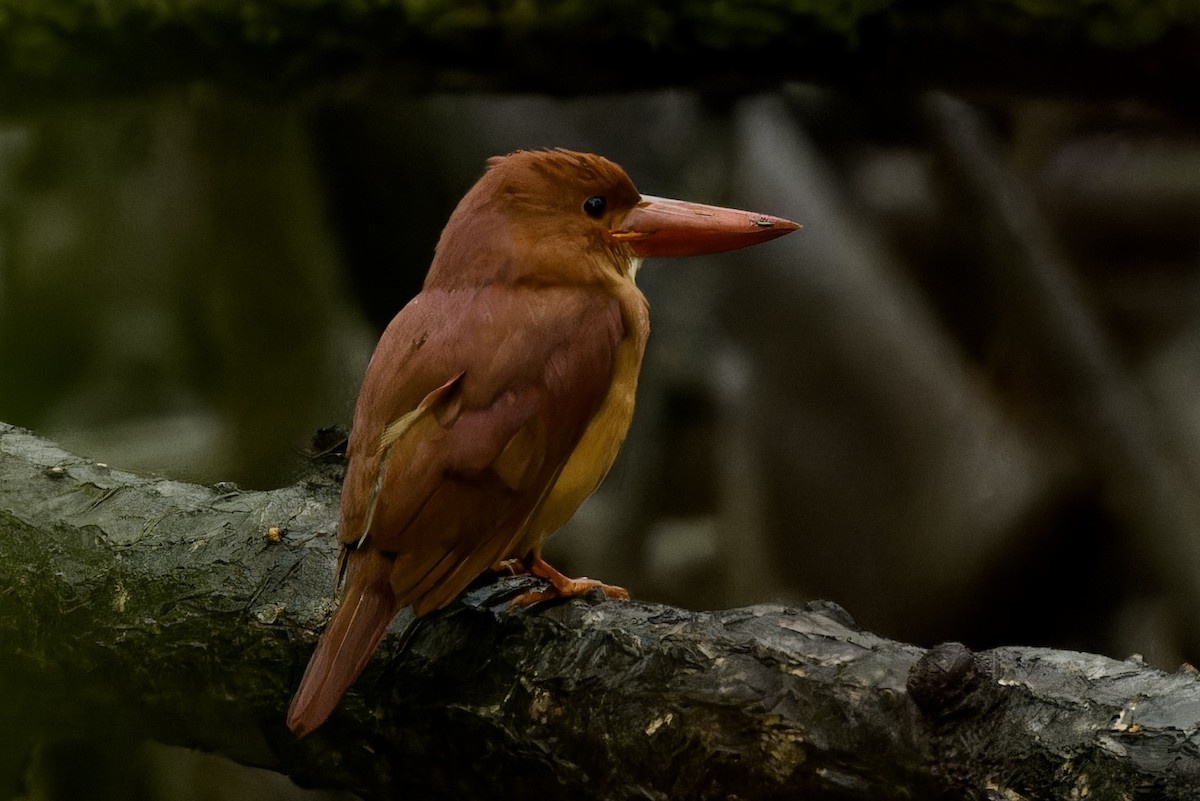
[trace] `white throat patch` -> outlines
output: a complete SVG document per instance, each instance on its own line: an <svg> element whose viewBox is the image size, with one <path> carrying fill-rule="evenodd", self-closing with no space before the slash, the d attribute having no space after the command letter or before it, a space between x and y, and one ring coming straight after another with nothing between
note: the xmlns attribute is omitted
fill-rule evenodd
<svg viewBox="0 0 1200 801"><path fill-rule="evenodd" d="M630 259L628 269L628 274L631 280L632 281L636 281L636 275L644 260L643 258L635 257Z"/></svg>

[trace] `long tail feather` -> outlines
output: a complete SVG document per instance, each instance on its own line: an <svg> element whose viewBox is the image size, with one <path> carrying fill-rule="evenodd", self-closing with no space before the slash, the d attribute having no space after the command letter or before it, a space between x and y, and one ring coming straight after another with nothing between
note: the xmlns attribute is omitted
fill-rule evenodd
<svg viewBox="0 0 1200 801"><path fill-rule="evenodd" d="M346 588L341 603L328 624L311 658L289 709L287 724L298 737L302 737L322 724L370 660L396 611L394 598L389 582L390 562L377 554L360 551L352 555L347 569Z"/></svg>

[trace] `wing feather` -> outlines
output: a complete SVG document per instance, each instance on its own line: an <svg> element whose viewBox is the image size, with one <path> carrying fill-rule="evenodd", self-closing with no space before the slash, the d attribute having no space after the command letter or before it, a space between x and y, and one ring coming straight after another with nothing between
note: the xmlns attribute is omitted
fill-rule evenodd
<svg viewBox="0 0 1200 801"><path fill-rule="evenodd" d="M445 605L485 569L511 554L535 508L559 474L607 393L624 328L617 302L604 292L550 287L539 289L483 288L472 294L427 291L397 317L381 340L363 384L350 445L339 536L351 560L360 547L384 553L395 560L390 578L397 608L412 604L419 615Z"/></svg>

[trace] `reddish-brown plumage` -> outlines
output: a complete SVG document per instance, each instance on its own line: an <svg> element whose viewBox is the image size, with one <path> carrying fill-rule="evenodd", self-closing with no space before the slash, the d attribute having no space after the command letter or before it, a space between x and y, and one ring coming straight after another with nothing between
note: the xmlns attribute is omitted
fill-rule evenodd
<svg viewBox="0 0 1200 801"><path fill-rule="evenodd" d="M618 166L600 157L563 151L538 151L491 159L488 171L461 201L445 227L422 292L398 314L381 337L360 391L351 436L339 523L341 603L316 649L289 711L289 726L301 736L321 723L364 667L396 612L411 605L419 616L446 605L483 571L507 558L540 560L540 544L563 523L607 473L627 430L649 325L645 300L632 281L638 256L704 252L707 233L711 250L729 249L779 236L799 227L781 219L698 206L703 225L691 220L680 235L674 205L664 223ZM541 569L564 594L584 587Z"/></svg>

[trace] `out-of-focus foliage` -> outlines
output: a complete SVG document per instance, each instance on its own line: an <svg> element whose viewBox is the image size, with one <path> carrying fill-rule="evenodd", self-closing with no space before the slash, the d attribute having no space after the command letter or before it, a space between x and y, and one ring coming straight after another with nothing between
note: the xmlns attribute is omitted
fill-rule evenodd
<svg viewBox="0 0 1200 801"><path fill-rule="evenodd" d="M835 79L878 73L879 64L954 63L956 74L989 67L969 63L969 55L998 40L1011 59L1008 74L1039 73L1062 80L1064 71L1086 75L1087 50L1163 49L1153 57L1195 68L1200 34L1200 11L1194 0L991 0L949 4L903 4L888 0L676 0L667 3L506 0L502 2L421 0L0 0L0 99L37 103L53 96L136 90L175 80L212 79L257 91L293 91L364 69L390 67L406 88L526 88L559 92L624 89L730 78L730 74ZM1046 59L1057 62L1053 71L1036 68Z"/></svg>
<svg viewBox="0 0 1200 801"><path fill-rule="evenodd" d="M1059 28L1065 35L1078 30L1089 40L1101 46L1123 48L1144 45L1158 40L1176 26L1195 25L1200 18L1200 5L1192 0L1164 0L1157 2L1142 0L1086 0L1074 3L1065 3L1058 0L1003 0L983 4L1019 31L1027 31L1034 27Z"/></svg>

